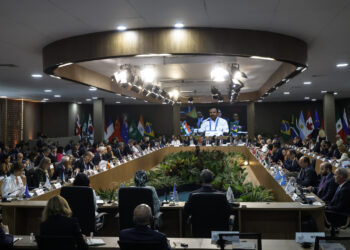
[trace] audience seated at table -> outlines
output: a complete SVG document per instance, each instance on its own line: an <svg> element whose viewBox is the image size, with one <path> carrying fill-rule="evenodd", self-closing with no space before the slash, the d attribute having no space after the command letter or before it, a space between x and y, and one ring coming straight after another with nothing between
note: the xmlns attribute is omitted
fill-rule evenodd
<svg viewBox="0 0 350 250"><path fill-rule="evenodd" d="M2 198L17 197L18 197L22 198L25 192L26 188L26 178L23 173L24 173L24 166L22 163L16 162L13 167L11 171L11 175L5 178L3 181L1 188L2 194Z"/></svg>
<svg viewBox="0 0 350 250"><path fill-rule="evenodd" d="M335 182L339 185L335 192L333 197L329 203L326 207L326 210L334 211L339 212L343 212L350 213L350 181L348 178L349 173L347 168L337 168L334 175Z"/></svg>
<svg viewBox="0 0 350 250"><path fill-rule="evenodd" d="M307 187L308 190L313 192L314 193L327 204L331 201L338 186L334 179L334 175L332 172L332 166L329 162L325 162L320 165L320 171L321 179L320 183L317 187L313 187L311 186Z"/></svg>
<svg viewBox="0 0 350 250"><path fill-rule="evenodd" d="M12 249L13 245L13 237L10 233L9 235L9 230L8 226L3 224L2 219L1 217L0 219L0 249L6 250L7 249Z"/></svg>
<svg viewBox="0 0 350 250"><path fill-rule="evenodd" d="M61 178L63 182L64 181L66 181L62 179L64 173L64 177L67 178L65 177L69 178L72 174L71 157L67 155L62 157L60 163L55 166L54 168L54 172L51 179L56 180L57 178Z"/></svg>
<svg viewBox="0 0 350 250"><path fill-rule="evenodd" d="M152 210L148 205L144 204L140 204L135 208L133 218L134 222L136 226L132 228L125 229L120 231L119 238L120 242L137 243L145 243L150 242L155 243L159 242L161 245L163 250L169 250L171 249L167 241L166 235L157 231L152 230L150 226L152 219Z"/></svg>
<svg viewBox="0 0 350 250"><path fill-rule="evenodd" d="M50 180L51 173L50 168L51 162L50 158L44 156L41 160L38 166L38 167L35 168L32 183L34 188L35 187L39 187L40 183L44 183L47 182L47 179Z"/></svg>
<svg viewBox="0 0 350 250"><path fill-rule="evenodd" d="M309 157L305 156L302 156L299 161L299 165L301 168L297 178L297 183L302 186L306 187L311 186L316 186L317 184L317 175L314 168L310 165L310 161Z"/></svg>
<svg viewBox="0 0 350 250"><path fill-rule="evenodd" d="M75 162L73 169L75 171L84 172L85 170L89 170L94 168L94 166L92 162L90 161L92 160L94 156L92 152L88 151L84 153L84 154L79 160Z"/></svg>
<svg viewBox="0 0 350 250"><path fill-rule="evenodd" d="M284 159L282 152L283 148L282 150L280 143L275 143L273 144L271 160L276 163L278 163L278 161L283 161Z"/></svg>
<svg viewBox="0 0 350 250"><path fill-rule="evenodd" d="M81 232L81 230L77 219L71 217L72 212L67 202L64 198L59 195L56 195L49 200L43 212L42 217L42 222L40 226L40 236L71 236L75 238L77 242L79 249L88 249L88 247Z"/></svg>
<svg viewBox="0 0 350 250"><path fill-rule="evenodd" d="M296 151L292 149L291 149L289 150L288 150L284 161L279 161L279 165L283 166L283 168L284 168L290 172L298 172L300 171L300 167L298 164L298 160L296 157Z"/></svg>
<svg viewBox="0 0 350 250"><path fill-rule="evenodd" d="M156 191L154 187L152 186L147 186L146 184L148 180L147 174L144 170L140 170L136 172L134 178L134 182L136 187L141 187L151 189L153 194L153 208L154 214L157 214L159 212L160 206L160 202Z"/></svg>

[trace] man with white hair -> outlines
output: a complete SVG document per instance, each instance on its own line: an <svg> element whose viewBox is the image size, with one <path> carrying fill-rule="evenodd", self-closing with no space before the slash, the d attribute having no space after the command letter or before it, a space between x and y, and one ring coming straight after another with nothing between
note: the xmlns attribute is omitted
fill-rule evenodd
<svg viewBox="0 0 350 250"><path fill-rule="evenodd" d="M107 152L107 150L105 146L100 146L99 148L98 146L97 152L93 158L92 161L94 165L98 165L103 158L104 154L108 153Z"/></svg>
<svg viewBox="0 0 350 250"><path fill-rule="evenodd" d="M335 182L339 185L333 197L333 198L327 206L326 205L326 210L334 211L339 212L344 212L349 213L350 211L350 181L348 178L348 168L344 168L340 167L336 169L334 176Z"/></svg>
<svg viewBox="0 0 350 250"><path fill-rule="evenodd" d="M52 179L55 180L59 177L60 178L62 178L64 172L64 176L68 176L69 175L68 171L69 167L68 169L69 160L70 160L69 156L63 156L60 163L59 164L55 166L54 171L54 175L53 173ZM62 181L64 181L63 178Z"/></svg>

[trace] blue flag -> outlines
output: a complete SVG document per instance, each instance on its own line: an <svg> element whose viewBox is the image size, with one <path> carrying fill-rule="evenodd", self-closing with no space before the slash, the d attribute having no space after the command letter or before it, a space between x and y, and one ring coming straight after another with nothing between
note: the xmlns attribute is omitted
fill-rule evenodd
<svg viewBox="0 0 350 250"><path fill-rule="evenodd" d="M173 200L175 203L176 191L176 187L174 182L173 189Z"/></svg>
<svg viewBox="0 0 350 250"><path fill-rule="evenodd" d="M280 185L283 186L287 183L286 182L285 173L282 177L282 179Z"/></svg>
<svg viewBox="0 0 350 250"><path fill-rule="evenodd" d="M124 142L124 143L128 143L129 138L128 135L128 124L126 119L124 119L121 130L121 136Z"/></svg>
<svg viewBox="0 0 350 250"><path fill-rule="evenodd" d="M319 129L320 125L321 125L320 122L318 115L318 113L316 109L315 112L315 118L314 125L314 129Z"/></svg>
<svg viewBox="0 0 350 250"><path fill-rule="evenodd" d="M65 180L65 175L63 170L62 175L62 181L64 184Z"/></svg>
<svg viewBox="0 0 350 250"><path fill-rule="evenodd" d="M277 181L281 179L283 177L279 174L281 173L277 170L277 171L276 175L274 179Z"/></svg>
<svg viewBox="0 0 350 250"><path fill-rule="evenodd" d="M123 188L123 184L121 184L120 188Z"/></svg>
<svg viewBox="0 0 350 250"><path fill-rule="evenodd" d="M25 194L26 198L30 198L31 196L29 193L28 185L26 185L26 187Z"/></svg>

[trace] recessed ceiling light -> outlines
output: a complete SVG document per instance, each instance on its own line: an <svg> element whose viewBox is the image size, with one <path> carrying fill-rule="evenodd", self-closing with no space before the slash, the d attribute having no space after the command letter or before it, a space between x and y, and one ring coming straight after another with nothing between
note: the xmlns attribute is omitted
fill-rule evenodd
<svg viewBox="0 0 350 250"><path fill-rule="evenodd" d="M34 78L42 78L42 74L32 74L31 76Z"/></svg>
<svg viewBox="0 0 350 250"><path fill-rule="evenodd" d="M262 100L258 100L257 102L262 102Z"/></svg>
<svg viewBox="0 0 350 250"><path fill-rule="evenodd" d="M303 72L307 70L307 67L304 67L301 72Z"/></svg>
<svg viewBox="0 0 350 250"><path fill-rule="evenodd" d="M338 95L338 92L334 92L334 95Z"/></svg>
<svg viewBox="0 0 350 250"><path fill-rule="evenodd" d="M121 94L117 93L116 94L117 96L121 96Z"/></svg>
<svg viewBox="0 0 350 250"><path fill-rule="evenodd" d="M49 93L53 91L50 89L45 89L44 92Z"/></svg>
<svg viewBox="0 0 350 250"><path fill-rule="evenodd" d="M254 59L265 60L274 61L275 59L270 57L266 57L256 56L251 56L250 58Z"/></svg>
<svg viewBox="0 0 350 250"><path fill-rule="evenodd" d="M310 81L306 81L302 84L307 85L311 85L313 83Z"/></svg>
<svg viewBox="0 0 350 250"><path fill-rule="evenodd" d="M82 102L77 102L77 104L82 104Z"/></svg>
<svg viewBox="0 0 350 250"><path fill-rule="evenodd" d="M311 98L307 96L303 98L306 100L309 100Z"/></svg>
<svg viewBox="0 0 350 250"><path fill-rule="evenodd" d="M131 97L125 96L126 99L129 99Z"/></svg>
<svg viewBox="0 0 350 250"><path fill-rule="evenodd" d="M119 25L118 27L117 25L117 30L120 31L124 31L128 28L124 25Z"/></svg>
<svg viewBox="0 0 350 250"><path fill-rule="evenodd" d="M91 99L89 98L87 99L85 100L87 101L91 101Z"/></svg>
<svg viewBox="0 0 350 250"><path fill-rule="evenodd" d="M59 68L71 65L74 63L70 62L68 63L62 64L57 67Z"/></svg>
<svg viewBox="0 0 350 250"><path fill-rule="evenodd" d="M339 68L347 67L348 65L348 63L339 63L335 66Z"/></svg>
<svg viewBox="0 0 350 250"><path fill-rule="evenodd" d="M289 95L291 93L289 92L283 92L284 95Z"/></svg>
<svg viewBox="0 0 350 250"><path fill-rule="evenodd" d="M326 90L322 90L321 93L323 93L323 94L328 92Z"/></svg>
<svg viewBox="0 0 350 250"><path fill-rule="evenodd" d="M300 67L300 66L295 69L298 71L299 71L303 69L303 67Z"/></svg>
<svg viewBox="0 0 350 250"><path fill-rule="evenodd" d="M130 98L136 100L136 97L132 97Z"/></svg>
<svg viewBox="0 0 350 250"><path fill-rule="evenodd" d="M312 101L317 101L317 99L312 99Z"/></svg>
<svg viewBox="0 0 350 250"><path fill-rule="evenodd" d="M46 98L41 99L44 101L48 101L50 99Z"/></svg>
<svg viewBox="0 0 350 250"><path fill-rule="evenodd" d="M58 79L61 79L61 77L53 75L50 75L50 77Z"/></svg>
<svg viewBox="0 0 350 250"><path fill-rule="evenodd" d="M54 95L55 98L60 98L62 96L60 95Z"/></svg>
<svg viewBox="0 0 350 250"><path fill-rule="evenodd" d="M122 103L120 101L116 101L117 105L118 104Z"/></svg>
<svg viewBox="0 0 350 250"><path fill-rule="evenodd" d="M98 97L92 97L93 101L94 100L98 99Z"/></svg>
<svg viewBox="0 0 350 250"><path fill-rule="evenodd" d="M185 25L181 22L177 22L179 23L175 23L174 26L176 28L183 28L184 26Z"/></svg>
<svg viewBox="0 0 350 250"><path fill-rule="evenodd" d="M0 98L7 98L7 96L0 96Z"/></svg>
<svg viewBox="0 0 350 250"><path fill-rule="evenodd" d="M146 103L148 103L148 101L146 100L143 101Z"/></svg>
<svg viewBox="0 0 350 250"><path fill-rule="evenodd" d="M96 91L98 89L95 87L91 87L90 86L89 91Z"/></svg>

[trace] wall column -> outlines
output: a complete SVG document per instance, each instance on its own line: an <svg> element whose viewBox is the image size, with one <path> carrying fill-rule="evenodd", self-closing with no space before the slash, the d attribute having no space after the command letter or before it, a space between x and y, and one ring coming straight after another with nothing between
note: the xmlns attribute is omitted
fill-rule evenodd
<svg viewBox="0 0 350 250"><path fill-rule="evenodd" d="M104 133L105 113L105 108L104 99L93 100L93 117L94 137L94 142L98 142L97 143L104 141Z"/></svg>
<svg viewBox="0 0 350 250"><path fill-rule="evenodd" d="M180 136L180 105L176 104L172 106L174 108L172 109L173 115L173 134L176 136Z"/></svg>
<svg viewBox="0 0 350 250"><path fill-rule="evenodd" d="M333 93L326 93L323 98L323 110L324 124L325 132L329 141L331 142L335 142L336 130L335 108L335 99Z"/></svg>
<svg viewBox="0 0 350 250"><path fill-rule="evenodd" d="M247 128L249 139L253 140L255 136L255 103L253 102L249 102L247 106Z"/></svg>
<svg viewBox="0 0 350 250"><path fill-rule="evenodd" d="M77 115L78 109L78 104L74 103L70 103L68 106L68 122L67 126L68 126L67 132L68 130L68 135L66 136L75 136L75 128Z"/></svg>

